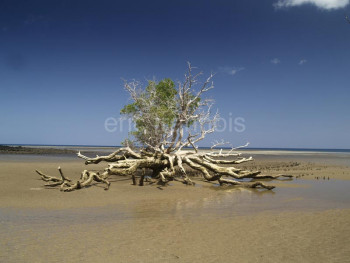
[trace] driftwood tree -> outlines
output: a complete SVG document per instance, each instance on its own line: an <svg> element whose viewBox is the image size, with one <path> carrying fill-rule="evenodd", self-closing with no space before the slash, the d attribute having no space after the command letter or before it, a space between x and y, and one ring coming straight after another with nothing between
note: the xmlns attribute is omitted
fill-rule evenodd
<svg viewBox="0 0 350 263"><path fill-rule="evenodd" d="M179 82L177 88L172 80L166 79L159 82L149 81L147 87L143 89L138 81L124 82L124 87L130 95L132 103L128 104L121 110L121 114L129 116L135 122L136 130L130 133L134 140L126 140L123 147L106 156L87 157L79 152L78 157L84 159L86 165L108 162L108 167L100 173L86 170L82 172L80 180L74 183L64 175L59 167L61 178L52 177L37 171L43 180L47 182L46 186L60 186L62 191L70 191L90 185L94 181L106 183L106 191L110 185L108 178L113 175L129 176L133 184L142 186L146 183L155 183L164 185L173 180L180 180L185 184L190 185L194 184L187 172L190 170L198 171L207 181L217 182L221 185L225 184L236 185L244 187L272 189L275 187L256 180L265 178L275 179L279 177L292 177L288 175L264 175L257 171L248 171L232 166L254 160L252 157L246 158L236 151L243 146L225 150L215 150L217 146L222 146L223 142L218 142L208 151L199 150L197 144L209 134L215 131L219 115L211 112L213 101L204 97L205 93L213 88L213 73L201 83L200 79L203 73L194 73L194 68L188 62L188 69L183 82Z"/></svg>

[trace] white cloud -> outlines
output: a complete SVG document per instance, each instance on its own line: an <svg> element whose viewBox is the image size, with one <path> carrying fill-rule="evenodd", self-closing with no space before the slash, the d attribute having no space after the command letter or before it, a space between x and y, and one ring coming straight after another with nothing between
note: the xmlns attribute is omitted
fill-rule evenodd
<svg viewBox="0 0 350 263"><path fill-rule="evenodd" d="M350 1L350 0L278 0L274 5L275 8L285 8L307 4L311 4L316 6L319 8L328 10L342 8L348 5Z"/></svg>
<svg viewBox="0 0 350 263"><path fill-rule="evenodd" d="M301 65L305 64L307 61L306 59L301 59L303 60L300 60L298 64Z"/></svg>
<svg viewBox="0 0 350 263"><path fill-rule="evenodd" d="M230 75L234 75L240 71L244 70L246 68L242 67L238 68L234 67L219 67L219 71Z"/></svg>
<svg viewBox="0 0 350 263"><path fill-rule="evenodd" d="M270 61L271 63L276 65L277 64L281 63L281 61L277 58L275 58Z"/></svg>

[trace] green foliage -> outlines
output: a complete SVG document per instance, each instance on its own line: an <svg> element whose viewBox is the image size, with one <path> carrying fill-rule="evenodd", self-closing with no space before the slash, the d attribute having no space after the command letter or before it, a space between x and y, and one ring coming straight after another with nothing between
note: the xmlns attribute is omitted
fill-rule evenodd
<svg viewBox="0 0 350 263"><path fill-rule="evenodd" d="M136 131L130 133L141 143L146 141L153 144L159 142L164 134L165 130L171 127L177 115L176 106L177 101L176 99L177 91L174 82L170 79L167 78L159 82L149 81L147 86L143 92L142 90L133 103L125 105L119 113L132 117L136 126ZM152 142L149 141L152 136Z"/></svg>
<svg viewBox="0 0 350 263"><path fill-rule="evenodd" d="M156 147L159 146L171 129L175 127L175 123L181 119L181 116L196 116L195 112L200 107L201 97L195 98L194 94L187 90L182 96L182 101L180 98L174 82L171 79L167 78L158 82L149 80L146 88L142 90L133 92L133 102L124 106L119 113L131 117L136 127L135 131L130 132L137 142L144 146L145 145ZM189 118L186 122L180 124L188 127L192 126L196 120L196 118Z"/></svg>

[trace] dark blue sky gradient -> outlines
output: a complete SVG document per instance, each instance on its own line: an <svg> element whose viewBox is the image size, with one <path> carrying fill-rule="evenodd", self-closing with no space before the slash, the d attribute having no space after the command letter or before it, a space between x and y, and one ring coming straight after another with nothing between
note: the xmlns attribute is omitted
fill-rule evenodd
<svg viewBox="0 0 350 263"><path fill-rule="evenodd" d="M350 25L344 20L344 13L350 13L350 8L327 11L308 5L275 11L273 6L274 0L216 1L66 1L31 1L1 0L0 8L0 143L33 144L64 144L119 145L128 131L109 133L104 128L105 119L109 117L119 118L119 110L128 100L128 94L123 90L121 78L142 80L168 77L178 80L182 80L187 60L208 74L212 71L218 72L214 79L216 88L207 95L214 98L222 117L226 119L240 117L245 119L246 130L242 133L226 130L209 137L202 145L210 145L212 140L224 138L237 145L250 141L252 147L350 148L350 92L349 87L350 65ZM228 70L245 68L232 76ZM281 63L275 64L270 62L277 57ZM298 64L303 59L308 61L302 65Z"/></svg>

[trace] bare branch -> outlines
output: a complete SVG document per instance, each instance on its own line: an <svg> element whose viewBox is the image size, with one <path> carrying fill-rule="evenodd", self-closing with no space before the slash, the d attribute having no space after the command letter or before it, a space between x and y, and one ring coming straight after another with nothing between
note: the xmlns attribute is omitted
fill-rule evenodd
<svg viewBox="0 0 350 263"><path fill-rule="evenodd" d="M216 140L215 142L214 140L212 147L211 145L211 149L216 148L216 147L224 145L229 144L229 142L226 142L222 139L220 142Z"/></svg>

